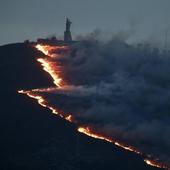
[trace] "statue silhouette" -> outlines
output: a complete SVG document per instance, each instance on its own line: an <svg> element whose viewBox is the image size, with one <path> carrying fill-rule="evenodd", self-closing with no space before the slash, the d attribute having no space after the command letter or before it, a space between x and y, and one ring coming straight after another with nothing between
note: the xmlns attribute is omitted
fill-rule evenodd
<svg viewBox="0 0 170 170"><path fill-rule="evenodd" d="M64 33L64 41L67 42L71 42L72 40L72 36L71 35L70 28L72 23L67 17L66 19L66 29Z"/></svg>

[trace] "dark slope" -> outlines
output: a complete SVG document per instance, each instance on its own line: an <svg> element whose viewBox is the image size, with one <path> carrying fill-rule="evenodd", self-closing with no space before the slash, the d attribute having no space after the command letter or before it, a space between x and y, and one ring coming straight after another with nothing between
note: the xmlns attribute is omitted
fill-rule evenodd
<svg viewBox="0 0 170 170"><path fill-rule="evenodd" d="M26 44L21 44L17 43L19 44L14 44L2 46L0 48L0 60L1 58L0 67L1 71L0 75L3 82L1 82L1 87L5 87L5 89L10 91L13 90L22 88L23 89L28 89L37 87L41 86L42 87L52 86L52 80L48 75L48 73L46 73L42 70L40 64L35 60L39 57L43 55L42 53L37 51L36 49Z"/></svg>
<svg viewBox="0 0 170 170"><path fill-rule="evenodd" d="M42 55L33 48L24 44L13 44L0 47L0 55L1 59L0 70L1 81L0 90L1 99L0 124L0 132L1 136L0 145L0 170L25 170L29 169L54 170L104 170L108 169L123 170L127 169L132 170L155 169L146 165L140 157L132 153L127 152L103 141L93 139L81 134L77 134L75 126L54 115L48 110L39 106L36 101L23 95L17 93L17 89L25 89L52 86L52 80L40 67L39 63L35 62L37 56Z"/></svg>

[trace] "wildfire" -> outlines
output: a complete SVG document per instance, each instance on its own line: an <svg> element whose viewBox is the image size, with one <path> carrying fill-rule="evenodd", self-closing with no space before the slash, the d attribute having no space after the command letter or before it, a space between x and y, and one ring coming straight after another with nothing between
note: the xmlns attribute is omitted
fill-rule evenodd
<svg viewBox="0 0 170 170"><path fill-rule="evenodd" d="M110 139L105 137L95 134L90 131L89 127L83 128L85 127L79 127L78 130L79 132L87 135L88 136L98 139L104 140L111 143L114 142Z"/></svg>
<svg viewBox="0 0 170 170"><path fill-rule="evenodd" d="M163 168L169 170L170 168L167 167L167 166L160 164L159 164L155 161L153 160L145 159L144 162L149 165L155 167L159 168Z"/></svg>
<svg viewBox="0 0 170 170"><path fill-rule="evenodd" d="M126 150L137 153L138 154L142 155L142 153L136 149L131 146L126 146L123 144L116 142L114 142L114 144Z"/></svg>
<svg viewBox="0 0 170 170"><path fill-rule="evenodd" d="M73 122L73 116L71 115L69 115L65 117L66 120L70 122Z"/></svg>
<svg viewBox="0 0 170 170"><path fill-rule="evenodd" d="M38 91L36 90L38 89L34 89L30 91L19 90L18 93L23 94L25 94L31 98L36 99L39 104L43 107L47 108L51 110L53 114L55 114L68 121L73 123L74 121L73 117L72 115L68 115L66 116L58 111L53 107L48 104L50 103L47 103L45 99L41 96L33 93Z"/></svg>
<svg viewBox="0 0 170 170"><path fill-rule="evenodd" d="M53 57L53 53L55 50L55 53L62 51L60 50L65 50L69 47L65 46L55 46L45 45L37 44L35 47L40 51L46 55L52 57Z"/></svg>
<svg viewBox="0 0 170 170"><path fill-rule="evenodd" d="M109 138L99 134L97 134L91 131L89 127L79 127L78 130L78 132L82 133L93 138L103 140L113 144L126 150L133 152L142 156L143 156L145 155L141 152L130 146L127 146L123 144L113 140ZM157 163L157 161L146 159L144 159L144 162L149 165L154 167L161 168L165 169L170 170L166 165L159 163ZM150 155L147 157L151 157Z"/></svg>
<svg viewBox="0 0 170 170"><path fill-rule="evenodd" d="M37 61L40 62L43 67L43 71L44 70L48 73L50 74L53 79L54 84L59 87L61 87L61 84L62 80L59 76L58 73L57 75L53 68L52 63L51 63L46 60L42 58L38 58Z"/></svg>
<svg viewBox="0 0 170 170"><path fill-rule="evenodd" d="M107 142L111 143L115 145L131 152L133 152L142 156L145 157L144 162L149 165L152 166L159 168L162 168L170 170L168 167L162 164L158 164L157 161L151 160L153 158L150 156L148 156L139 151L135 148L131 146L128 146L124 144L114 140L108 137L103 136L105 135L98 134L94 132L89 128L91 127L78 127L77 131L93 138L103 140ZM60 113L54 107L50 106L48 102L41 96L36 93L39 92L45 92L53 90L55 88L49 88L45 89L34 89L30 91L26 91L22 90L18 91L18 93L25 94L32 98L37 100L38 103L42 106L51 110L52 112L53 113L70 122L75 123L76 123L76 121L74 117L70 114L66 114ZM56 86L61 88L63 84L62 83L63 80L60 77L57 71L56 72L56 68L51 61L48 60L48 58L38 58L37 61L40 62L43 68L46 72L50 74L50 75L53 79L53 81ZM42 52L48 57L53 57L52 51L67 49L69 47L63 46L56 46L42 45L38 44L37 46L36 44L36 48Z"/></svg>
<svg viewBox="0 0 170 170"><path fill-rule="evenodd" d="M37 61L40 62L43 67L43 71L44 70L50 74L50 75L53 79L54 84L58 87L61 87L63 81L60 77L58 71L56 70L56 66L53 65L53 62L48 60L48 58L44 59L45 58L38 58ZM40 51L46 55L47 57L51 57L52 59L53 55L53 54L55 50L55 54L56 54L62 50L64 50L68 49L68 46L55 46L45 45L37 44L35 47Z"/></svg>
<svg viewBox="0 0 170 170"><path fill-rule="evenodd" d="M45 105L46 101L43 99L44 98L38 95L34 95L30 93L32 92L21 90L19 90L18 93L25 94L29 96L31 98L32 98L36 99L41 106L46 107L46 103Z"/></svg>
<svg viewBox="0 0 170 170"><path fill-rule="evenodd" d="M43 46L39 44L35 46L37 47L36 48L40 51L44 53L45 55L49 55L49 46Z"/></svg>
<svg viewBox="0 0 170 170"><path fill-rule="evenodd" d="M18 93L23 94L25 94L31 98L36 99L39 104L43 107L50 109L52 112L53 113L57 115L58 115L63 118L63 114L62 116L54 107L48 105L48 104L42 96L35 94L31 91L29 91L19 90Z"/></svg>
<svg viewBox="0 0 170 170"><path fill-rule="evenodd" d="M115 145L120 147L126 150L137 153L137 154L141 154L142 156L142 153L138 151L134 148L133 148L130 146L125 146L125 145L111 139L107 137L101 136L103 135L93 133L90 129L89 127L84 127L86 128L82 127L79 127L78 130L80 133L83 133L91 137L98 139L104 140L111 143L115 144Z"/></svg>

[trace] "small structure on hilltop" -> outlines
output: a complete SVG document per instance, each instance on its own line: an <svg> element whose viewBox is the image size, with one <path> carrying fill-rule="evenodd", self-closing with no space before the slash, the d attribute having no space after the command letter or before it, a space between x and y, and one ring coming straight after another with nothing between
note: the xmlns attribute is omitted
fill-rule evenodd
<svg viewBox="0 0 170 170"><path fill-rule="evenodd" d="M67 42L71 42L72 40L72 38L70 28L72 23L67 17L66 20L66 29L64 33L64 41Z"/></svg>
<svg viewBox="0 0 170 170"><path fill-rule="evenodd" d="M65 25L66 27L64 33L64 40L62 40L55 37L57 36L53 36L46 38L38 38L36 42L32 42L32 44L37 44L52 45L69 45L79 42L77 41L72 40L72 37L70 29L71 27L72 22L71 22L69 18L66 18L66 22ZM27 41L24 42L27 43Z"/></svg>

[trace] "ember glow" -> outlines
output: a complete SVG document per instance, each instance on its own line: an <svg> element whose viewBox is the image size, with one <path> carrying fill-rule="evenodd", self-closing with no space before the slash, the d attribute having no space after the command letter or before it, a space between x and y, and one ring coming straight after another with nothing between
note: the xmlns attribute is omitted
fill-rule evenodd
<svg viewBox="0 0 170 170"><path fill-rule="evenodd" d="M74 122L73 117L72 115L69 115L65 117L66 120L70 122Z"/></svg>
<svg viewBox="0 0 170 170"><path fill-rule="evenodd" d="M79 132L96 139L104 140L105 141L113 144L128 151L133 152L139 155L144 158L144 162L148 165L159 168L167 169L170 170L168 167L162 164L157 161L149 155L147 155L141 152L135 148L131 146L125 144L112 139L112 138L107 137L102 134L94 133L96 132L89 127L87 126L81 126L77 128L78 132ZM53 58L54 56L52 53L52 51L58 51L68 49L68 47L66 46L57 46L43 45L39 44L35 46L37 47L36 48L47 56L47 58L38 58L37 61L42 64L41 65L43 68L53 79L54 84L58 87L57 88L64 88L63 85L64 84L62 79L59 74L60 70L57 70L52 61L48 60L48 57ZM60 113L59 112L57 109L52 106L41 96L36 93L39 92L47 92L56 88L45 88L47 89L35 89L28 91L21 90L17 93L25 94L30 97L37 100L38 103L43 107L50 109L52 112L53 113L68 121L72 123L77 123L76 119L70 114Z"/></svg>

